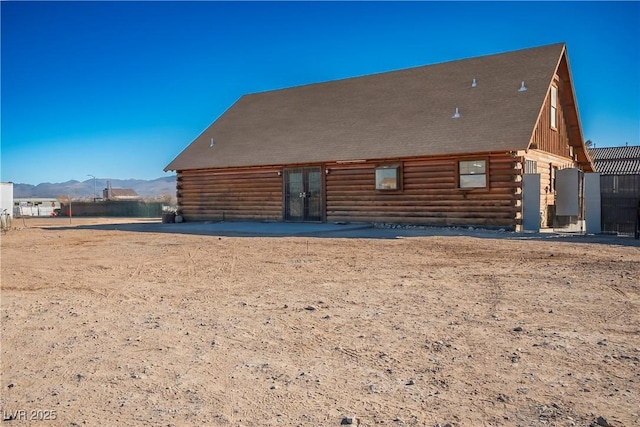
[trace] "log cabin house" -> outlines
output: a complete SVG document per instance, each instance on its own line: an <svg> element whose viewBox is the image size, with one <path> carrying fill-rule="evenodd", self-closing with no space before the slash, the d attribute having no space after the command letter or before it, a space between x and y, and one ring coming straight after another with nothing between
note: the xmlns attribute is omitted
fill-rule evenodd
<svg viewBox="0 0 640 427"><path fill-rule="evenodd" d="M567 168L589 173L594 168L584 145L565 43L561 43L516 51L246 95L242 97L202 133L164 169L177 172L178 213L187 221L222 220L363 222L496 227L519 231L523 220L523 175L539 175L532 217L543 227L554 225L556 196L555 183L557 171Z"/></svg>

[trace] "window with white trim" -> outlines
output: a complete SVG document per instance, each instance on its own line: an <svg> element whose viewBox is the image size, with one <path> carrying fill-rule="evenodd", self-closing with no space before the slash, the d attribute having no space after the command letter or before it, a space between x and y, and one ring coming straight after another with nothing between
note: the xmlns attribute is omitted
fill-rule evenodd
<svg viewBox="0 0 640 427"><path fill-rule="evenodd" d="M537 161L528 159L525 159L525 164L524 173L527 174L536 174L537 172Z"/></svg>
<svg viewBox="0 0 640 427"><path fill-rule="evenodd" d="M551 90L551 94L550 99L551 97L550 108L550 124L551 128L556 129L557 129L557 87L552 85Z"/></svg>
<svg viewBox="0 0 640 427"><path fill-rule="evenodd" d="M466 160L464 161L459 161L458 165L459 181L459 188L487 188L486 160Z"/></svg>

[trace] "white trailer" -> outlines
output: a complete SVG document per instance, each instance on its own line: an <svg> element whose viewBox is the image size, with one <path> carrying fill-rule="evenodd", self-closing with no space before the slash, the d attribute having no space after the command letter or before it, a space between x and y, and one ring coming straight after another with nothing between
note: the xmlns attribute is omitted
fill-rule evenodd
<svg viewBox="0 0 640 427"><path fill-rule="evenodd" d="M14 217L27 217L31 216L36 217L42 217L55 216L55 211L61 208L59 201L53 198L35 198L18 198L14 200Z"/></svg>

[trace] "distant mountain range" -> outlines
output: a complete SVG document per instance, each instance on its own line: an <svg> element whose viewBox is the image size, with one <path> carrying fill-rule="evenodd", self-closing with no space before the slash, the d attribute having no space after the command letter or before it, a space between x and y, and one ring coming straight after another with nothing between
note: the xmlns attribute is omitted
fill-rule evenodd
<svg viewBox="0 0 640 427"><path fill-rule="evenodd" d="M18 184L14 183L14 198L27 198L32 197L51 198L55 198L61 195L68 195L74 198L85 198L90 199L94 197L94 181L92 178L82 182L74 180L61 183L42 183L37 185L25 184ZM176 192L176 175L150 180L143 180L129 179L125 180L113 179L97 179L95 182L95 189L98 197L102 197L103 191L109 181L112 188L122 188L133 189L139 195L143 197L157 197L167 194L174 196Z"/></svg>

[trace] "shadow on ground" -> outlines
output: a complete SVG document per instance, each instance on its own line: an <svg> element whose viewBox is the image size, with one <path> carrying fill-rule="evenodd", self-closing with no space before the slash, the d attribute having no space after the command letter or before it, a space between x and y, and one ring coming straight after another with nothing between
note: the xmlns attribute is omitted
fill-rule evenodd
<svg viewBox="0 0 640 427"><path fill-rule="evenodd" d="M630 236L606 235L607 234L590 235L575 233L545 232L541 233L519 233L506 231L459 227L376 227L368 223L295 223L273 222L209 222L165 223L157 222L112 223L62 226L49 226L45 228L52 230L78 229L93 230L115 230L137 232L201 235L232 237L303 237L336 238L389 239L435 236L460 236L480 238L519 240L554 241L577 243L594 243L635 247L640 247L640 241Z"/></svg>

